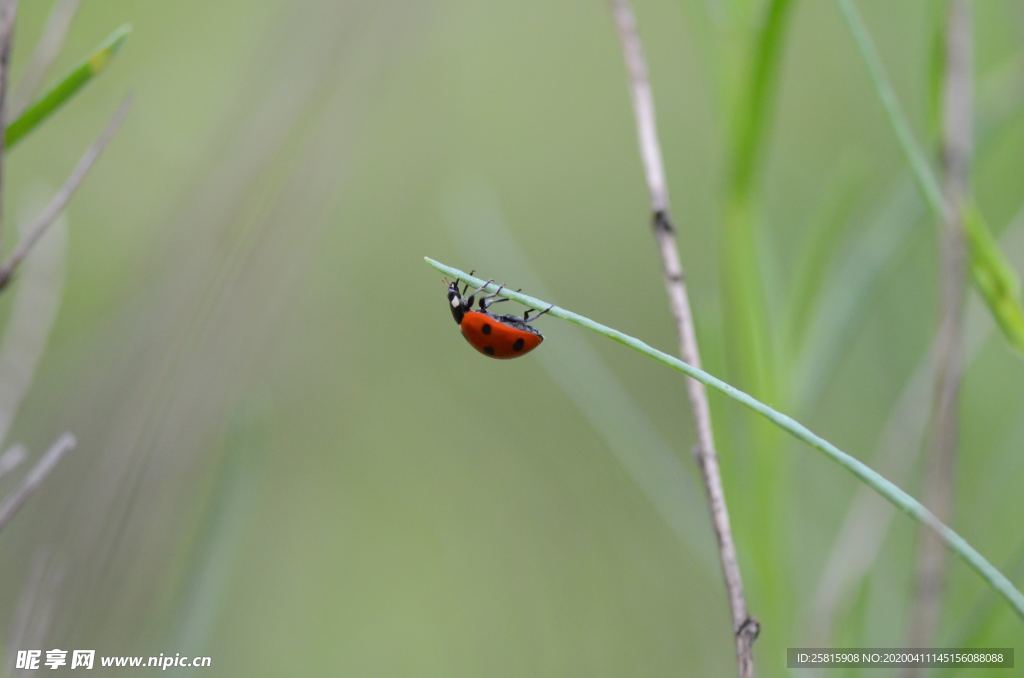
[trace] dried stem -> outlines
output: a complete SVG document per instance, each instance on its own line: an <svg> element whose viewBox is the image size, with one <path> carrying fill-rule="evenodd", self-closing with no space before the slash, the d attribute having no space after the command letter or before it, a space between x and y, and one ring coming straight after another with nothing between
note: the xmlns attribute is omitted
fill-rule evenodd
<svg viewBox="0 0 1024 678"><path fill-rule="evenodd" d="M650 197L653 231L661 257L666 289L677 330L680 355L684 361L696 367L701 365L688 294L679 257L674 225L671 218L667 185L656 127L654 103L648 72L631 5L628 0L611 0L612 12L627 67L641 156ZM697 438L695 453L707 494L713 527L719 548L720 560L731 612L739 673L742 678L753 676L752 645L759 631L759 624L749 615L718 464L705 385L691 378L687 382L687 390L694 419Z"/></svg>
<svg viewBox="0 0 1024 678"><path fill-rule="evenodd" d="M13 38L13 28L18 6L17 0L0 0L0 133L7 128L6 104L8 89L10 52ZM0 248L2 248L3 197L4 134L0 134Z"/></svg>
<svg viewBox="0 0 1024 678"><path fill-rule="evenodd" d="M966 249L962 213L969 194L969 168L972 151L972 67L971 12L967 0L951 0L946 25L946 55L942 99L942 156L944 175L943 189L948 217L942 226L940 272L941 298L940 320L936 338L936 376L930 427L923 500L938 518L948 523L952 514L959 413L959 397L963 365L963 318ZM922 532L917 556L915 593L908 637L908 647L929 647L934 639L939 621L947 560L944 548L931 533Z"/></svg>
<svg viewBox="0 0 1024 678"><path fill-rule="evenodd" d="M17 100L11 108L10 120L17 119L34 98L50 70L65 41L67 33L81 0L56 0L47 20L45 27L29 62L19 80L17 92Z"/></svg>
<svg viewBox="0 0 1024 678"><path fill-rule="evenodd" d="M50 202L36 220L25 229L25 234L8 258L0 267L0 292L8 285L19 265L34 245L63 211L67 204L120 126L131 104L130 95L122 103L115 112L106 127L93 144L83 155L69 177L53 197Z"/></svg>
<svg viewBox="0 0 1024 678"><path fill-rule="evenodd" d="M17 488L0 502L0 531L2 531L29 497L34 493L65 454L76 446L76 438L71 433L64 433L58 438L25 477Z"/></svg>

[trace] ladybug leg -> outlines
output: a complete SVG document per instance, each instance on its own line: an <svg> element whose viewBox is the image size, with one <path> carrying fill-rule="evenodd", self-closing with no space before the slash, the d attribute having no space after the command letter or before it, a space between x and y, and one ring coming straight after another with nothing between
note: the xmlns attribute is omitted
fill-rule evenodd
<svg viewBox="0 0 1024 678"><path fill-rule="evenodd" d="M499 298L504 287L502 284L495 293L481 298L479 302L479 306L480 310L485 311L491 305L509 300L503 297Z"/></svg>
<svg viewBox="0 0 1024 678"><path fill-rule="evenodd" d="M551 304L549 307L538 313L532 318L528 317L532 311L532 309L528 309L524 314L523 318L523 322L532 322L536 320L543 315L549 312L553 307Z"/></svg>
<svg viewBox="0 0 1024 678"><path fill-rule="evenodd" d="M469 288L468 283L464 283L464 286L460 294L460 297L465 297L466 292ZM475 270L471 270L469 273L470 276L473 276L475 274Z"/></svg>
<svg viewBox="0 0 1024 678"><path fill-rule="evenodd" d="M494 283L494 279L490 279L482 285L474 290L470 295L475 295L492 283ZM468 290L468 285L467 288Z"/></svg>
<svg viewBox="0 0 1024 678"><path fill-rule="evenodd" d="M466 301L466 305L469 309L473 306L475 295L495 281L492 279L486 282L481 286L469 293L469 295L467 299L464 292L463 296ZM468 290L468 284L467 287Z"/></svg>
<svg viewBox="0 0 1024 678"><path fill-rule="evenodd" d="M479 303L479 306L482 311L486 311L488 308L494 304L509 301L509 299L504 297L496 299L493 299L493 297L489 297L485 298L482 298Z"/></svg>
<svg viewBox="0 0 1024 678"><path fill-rule="evenodd" d="M504 297L490 301L495 297L499 296L504 287L503 284L497 292L480 300L480 308L485 311L489 307L494 304L506 301L510 300ZM516 290L517 293L522 291L522 287Z"/></svg>

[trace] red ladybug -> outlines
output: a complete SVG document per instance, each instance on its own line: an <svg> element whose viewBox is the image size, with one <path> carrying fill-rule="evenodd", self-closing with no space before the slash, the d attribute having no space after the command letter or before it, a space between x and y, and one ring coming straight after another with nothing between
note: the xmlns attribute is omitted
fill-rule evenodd
<svg viewBox="0 0 1024 678"><path fill-rule="evenodd" d="M453 317L466 341L479 352L496 359L509 359L518 357L531 351L541 344L543 337L541 333L529 324L551 309L551 306L530 319L531 309L526 311L521 318L513 315L495 315L488 312L489 306L509 300L500 296L503 286L494 294L480 298L478 311L472 310L475 295L493 281L489 281L466 297L467 285L460 293L458 281L448 284L447 296Z"/></svg>

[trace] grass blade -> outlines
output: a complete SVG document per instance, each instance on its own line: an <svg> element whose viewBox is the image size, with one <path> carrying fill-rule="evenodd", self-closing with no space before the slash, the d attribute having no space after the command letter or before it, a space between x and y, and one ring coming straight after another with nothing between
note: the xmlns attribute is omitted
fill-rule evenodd
<svg viewBox="0 0 1024 678"><path fill-rule="evenodd" d="M739 96L734 124L733 137L735 143L731 181L731 191L742 203L749 199L762 155L760 151L769 125L785 34L793 0L771 0L767 8L751 59L747 85Z"/></svg>
<svg viewBox="0 0 1024 678"><path fill-rule="evenodd" d="M938 218L946 219L946 207L939 184L932 170L925 154L918 145L887 76L876 46L852 0L837 0L853 38L864 60L872 83L910 167L914 179L925 200Z"/></svg>
<svg viewBox="0 0 1024 678"><path fill-rule="evenodd" d="M968 238L971 276L977 290L981 294L1007 339L1018 352L1024 354L1024 315L1016 275L999 248L976 207L967 207L963 216ZM876 47L863 21L852 0L837 0L852 35L863 57L874 87L910 166L916 183L926 202L941 225L949 220L949 207L943 198L937 178L924 153L917 143L886 74Z"/></svg>
<svg viewBox="0 0 1024 678"><path fill-rule="evenodd" d="M795 5L794 0L769 0L765 3L747 4L751 20L755 11L759 13L750 51L744 54L744 73L733 103L728 145L730 154L722 224L721 267L728 375L765 400L777 402L788 397L777 378L777 359L780 347L774 339L778 327L770 310L768 282L771 268L776 265L761 246L764 219L759 212L757 187L771 125L785 45L785 37ZM788 628L790 608L783 603L790 595L792 584L786 577L786 557L781 547L789 538L777 507L787 492L787 476L781 466L770 463L768 455L754 455L752 474L767 481L756 484L751 500L737 507L737 525L758 526L749 532L740 526L740 538L747 543L753 560L749 574L754 589L762 591L764 608L780 612L775 625ZM750 428L725 433L723 448L774 450L779 443L776 430L757 419ZM772 516L763 521L754 519L753 509L760 516Z"/></svg>
<svg viewBox="0 0 1024 678"><path fill-rule="evenodd" d="M1017 350L1024 354L1024 310L1021 306L1021 283L1015 271L1009 263L976 205L970 204L964 210L964 223L969 253L969 260L972 277L992 315L1006 337Z"/></svg>
<svg viewBox="0 0 1024 678"><path fill-rule="evenodd" d="M757 33L745 83L736 100L731 136L732 147L723 228L722 266L727 307L726 326L731 328L728 353L733 375L763 397L774 398L776 387L773 371L773 348L768 341L768 313L765 307L758 252L758 233L754 189L766 134L769 128L784 40L793 0L770 0Z"/></svg>
<svg viewBox="0 0 1024 678"><path fill-rule="evenodd" d="M938 519L917 500L873 469L810 430L802 424L716 377L673 356L658 350L636 338L584 316L521 293L503 287L503 296L536 310L549 309L550 315L573 323L631 348L696 380L754 411L793 436L817 450L864 482L895 506L935 532L942 542L979 574L991 587L1008 601L1020 618L1024 621L1024 596L1011 581L957 533ZM425 257L427 263L442 273L488 292L496 292L500 286L429 258Z"/></svg>
<svg viewBox="0 0 1024 678"><path fill-rule="evenodd" d="M67 102L87 84L104 70L112 58L120 49L132 30L130 25L126 24L116 29L103 43L61 81L30 106L15 120L6 127L5 143L8 150L12 148Z"/></svg>

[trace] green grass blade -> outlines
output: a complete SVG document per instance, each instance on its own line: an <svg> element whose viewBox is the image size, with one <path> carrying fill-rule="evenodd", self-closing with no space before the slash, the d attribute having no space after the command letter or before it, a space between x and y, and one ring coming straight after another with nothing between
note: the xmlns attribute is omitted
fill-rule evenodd
<svg viewBox="0 0 1024 678"><path fill-rule="evenodd" d="M887 76L876 46L852 0L837 0L853 38L864 60L872 83L909 164L915 181L925 200L938 218L945 218L946 210L940 187L925 154L918 145Z"/></svg>
<svg viewBox="0 0 1024 678"><path fill-rule="evenodd" d="M970 267L973 282L1007 339L1018 352L1024 354L1024 314L1016 275L998 246L976 208L968 207L963 215L969 246ZM872 82L911 168L915 182L940 225L949 218L948 209L942 195L939 183L923 151L917 143L886 74L876 47L863 21L852 0L837 0L849 28L866 64Z"/></svg>
<svg viewBox="0 0 1024 678"><path fill-rule="evenodd" d="M972 277L993 317L1010 343L1019 351L1024 353L1024 310L1021 306L1021 283L1016 273L1005 257L978 208L972 204L964 209L964 225L970 256L970 265Z"/></svg>
<svg viewBox="0 0 1024 678"><path fill-rule="evenodd" d="M803 343L807 336L813 309L820 300L819 296L840 252L845 254L844 241L848 240L850 228L865 184L866 173L861 163L841 163L833 179L823 183L823 195L811 209L804 230L810 234L799 246L800 252L795 258L794 270L786 293L779 296L785 299L785 334L780 344L789 348L787 358L792 361L798 360L804 356Z"/></svg>
<svg viewBox="0 0 1024 678"><path fill-rule="evenodd" d="M785 32L793 0L771 0L765 11L764 23L759 31L750 64L750 71L746 87L741 92L737 103L733 134L735 142L730 190L744 202L750 194L761 156L760 150L768 127L774 97Z"/></svg>
<svg viewBox="0 0 1024 678"><path fill-rule="evenodd" d="M1024 596L1012 582L956 532L942 522L910 495L867 465L811 431L802 424L714 376L677 358L654 348L638 339L576 313L553 305L528 295L502 288L503 296L536 310L550 309L549 315L566 320L631 348L696 380L754 411L793 436L817 450L864 482L895 506L934 531L944 543L982 577L991 587L1008 601L1020 618L1024 621ZM425 257L427 263L442 273L488 292L496 292L500 286L429 258Z"/></svg>
<svg viewBox="0 0 1024 678"><path fill-rule="evenodd" d="M732 373L760 395L771 398L776 397L772 355L773 350L768 341L768 319L758 257L758 235L754 188L771 115L786 29L793 4L792 0L770 0L757 33L744 86L736 98L731 136L732 148L723 238L723 257L724 289L727 301L726 324L730 328L729 355Z"/></svg>
<svg viewBox="0 0 1024 678"><path fill-rule="evenodd" d="M769 310L770 290L768 280L775 263L761 246L763 220L759 214L756 188L772 118L787 30L795 0L771 0L748 7L759 14L750 52L743 55L745 72L733 103L729 145L731 151L722 226L721 271L725 305L726 348L729 377L772 403L786 398L777 379L777 355L781 347L774 339L778 328ZM752 567L749 572L753 588L763 592L763 607L788 615L791 609L783 604L791 589L783 546L789 539L779 507L788 490L786 469L760 454L753 459L753 475L767 480L756 485L751 500L736 504L738 535L750 548ZM776 429L757 419L751 427L726 433L723 446L734 449L745 447L768 450L777 448L779 437ZM772 517L764 521L753 520L753 512ZM779 623L787 627L791 620L783 618Z"/></svg>
<svg viewBox="0 0 1024 678"><path fill-rule="evenodd" d="M30 106L15 120L6 127L5 145L8 150L12 148L82 89L87 84L104 70L113 56L118 52L132 30L130 25L126 24L116 29L103 43L61 81Z"/></svg>

